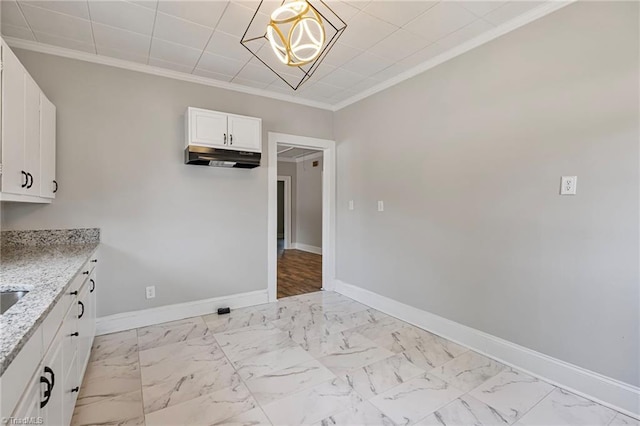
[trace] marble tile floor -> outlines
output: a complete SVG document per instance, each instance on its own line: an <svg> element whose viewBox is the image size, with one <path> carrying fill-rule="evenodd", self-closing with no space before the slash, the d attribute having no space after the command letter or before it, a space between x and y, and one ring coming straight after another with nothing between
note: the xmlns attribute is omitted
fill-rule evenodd
<svg viewBox="0 0 640 426"><path fill-rule="evenodd" d="M569 425L640 425L637 420L551 385L426 331L379 312L339 294L331 292L318 292L281 299L275 303L234 310L226 316L209 315L96 337L90 361L73 416L72 425L314 425Z"/></svg>

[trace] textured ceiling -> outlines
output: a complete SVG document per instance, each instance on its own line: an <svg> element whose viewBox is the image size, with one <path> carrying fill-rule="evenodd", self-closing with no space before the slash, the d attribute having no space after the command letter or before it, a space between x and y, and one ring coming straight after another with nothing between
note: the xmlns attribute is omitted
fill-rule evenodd
<svg viewBox="0 0 640 426"><path fill-rule="evenodd" d="M2 34L10 40L19 39L109 57L259 89L331 105L338 104L455 48L465 42L513 21L548 2L534 1L350 1L329 0L325 2L349 25L338 44L331 50L310 81L294 92L266 67L260 63L239 43L259 1L126 1L122 0L30 1L2 0Z"/></svg>

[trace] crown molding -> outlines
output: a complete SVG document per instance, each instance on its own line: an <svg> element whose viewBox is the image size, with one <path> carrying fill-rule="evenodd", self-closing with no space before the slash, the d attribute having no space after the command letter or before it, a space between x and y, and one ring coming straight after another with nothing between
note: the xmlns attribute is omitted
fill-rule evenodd
<svg viewBox="0 0 640 426"><path fill-rule="evenodd" d="M335 112L424 72L477 47L558 10L578 0L549 0L543 4L493 29L467 41L392 78L378 84L362 92L336 104L332 104L304 99L263 89L252 88L234 83L226 82L176 71L89 53L54 46L32 41L9 37L3 38L9 46L88 62L100 64L203 85L284 101Z"/></svg>
<svg viewBox="0 0 640 426"><path fill-rule="evenodd" d="M326 110L333 110L333 106L329 104L300 98L262 89L253 88L229 82L225 82L209 78L167 69L85 52L68 49L33 41L9 37L3 37L6 43L11 47L83 61L164 77L243 93L253 95L265 97Z"/></svg>
<svg viewBox="0 0 640 426"><path fill-rule="evenodd" d="M578 0L560 0L552 1L550 0L540 6L535 8L528 12L502 24L493 29L463 43L398 75L334 105L332 109L335 112L386 89L402 82L439 65L464 53L499 37L525 25L543 17L577 1Z"/></svg>

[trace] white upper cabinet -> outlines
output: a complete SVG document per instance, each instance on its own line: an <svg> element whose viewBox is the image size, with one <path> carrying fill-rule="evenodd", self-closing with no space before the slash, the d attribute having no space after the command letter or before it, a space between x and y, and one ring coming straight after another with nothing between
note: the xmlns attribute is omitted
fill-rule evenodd
<svg viewBox="0 0 640 426"><path fill-rule="evenodd" d="M46 98L38 86L8 46L2 40L2 76L1 83L2 93L1 97L2 125L1 138L2 152L2 174L0 200L7 201L50 203L55 189L55 108Z"/></svg>
<svg viewBox="0 0 640 426"><path fill-rule="evenodd" d="M189 107L185 113L186 123L186 144L241 151L261 152L261 119L257 118L240 116L197 108Z"/></svg>
<svg viewBox="0 0 640 426"><path fill-rule="evenodd" d="M25 75L24 69L15 55L3 41L2 46L2 158L2 193L25 194L29 179L25 169Z"/></svg>
<svg viewBox="0 0 640 426"><path fill-rule="evenodd" d="M232 115L228 115L229 146L230 145L232 149L261 152L261 120L253 118Z"/></svg>
<svg viewBox="0 0 640 426"><path fill-rule="evenodd" d="M56 180L56 154L55 150L56 146L56 108L41 92L40 97L40 172L41 176L40 183L40 196L47 198L54 198L58 188L58 184Z"/></svg>

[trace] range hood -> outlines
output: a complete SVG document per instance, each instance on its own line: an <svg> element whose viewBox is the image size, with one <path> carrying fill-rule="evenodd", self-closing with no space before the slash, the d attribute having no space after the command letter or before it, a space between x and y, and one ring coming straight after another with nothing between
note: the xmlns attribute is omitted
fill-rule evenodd
<svg viewBox="0 0 640 426"><path fill-rule="evenodd" d="M241 151L231 150L193 145L188 145L185 149L185 164L220 167L239 168L251 169L260 166L261 154L257 152Z"/></svg>

